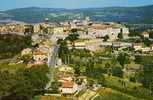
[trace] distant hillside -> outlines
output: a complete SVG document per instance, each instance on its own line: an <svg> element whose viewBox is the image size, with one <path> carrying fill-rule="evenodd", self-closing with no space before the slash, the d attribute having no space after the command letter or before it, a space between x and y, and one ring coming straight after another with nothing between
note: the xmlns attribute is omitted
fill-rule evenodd
<svg viewBox="0 0 153 100"><path fill-rule="evenodd" d="M1 11L0 14L0 20L9 19L13 20L29 22L32 23L44 21L42 20L47 17L51 20L49 21L61 21L75 19L83 19L87 16L89 16L92 20L97 21L117 21L121 22L138 23L153 23L153 5L149 5L151 6L133 7L115 7L97 8L93 8L75 9L68 9L44 8L33 7L16 9L5 11Z"/></svg>

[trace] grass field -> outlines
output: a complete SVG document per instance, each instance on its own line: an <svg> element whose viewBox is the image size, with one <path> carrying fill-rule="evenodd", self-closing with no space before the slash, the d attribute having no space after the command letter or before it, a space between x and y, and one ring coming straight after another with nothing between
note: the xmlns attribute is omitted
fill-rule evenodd
<svg viewBox="0 0 153 100"><path fill-rule="evenodd" d="M140 99L149 100L153 100L153 96L150 95L150 91L148 89L144 88L143 88L141 84L137 83L130 82L117 77L112 76L110 77L106 76L105 79L106 77L106 83L107 87L111 88L111 89L119 91L128 95L130 95L139 99L140 100ZM125 82L125 86L124 87L121 83L121 81L124 81Z"/></svg>
<svg viewBox="0 0 153 100"><path fill-rule="evenodd" d="M92 99L95 100L142 100L144 99L139 99L130 95L128 95L118 91L110 89L111 88L104 88L106 89L101 89L97 95L95 95L97 96Z"/></svg>

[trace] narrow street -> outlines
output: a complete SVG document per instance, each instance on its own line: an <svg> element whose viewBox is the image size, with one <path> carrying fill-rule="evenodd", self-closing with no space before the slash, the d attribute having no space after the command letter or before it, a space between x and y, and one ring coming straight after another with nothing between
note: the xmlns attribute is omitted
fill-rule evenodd
<svg viewBox="0 0 153 100"><path fill-rule="evenodd" d="M50 73L49 72L48 76L50 80L46 86L45 89L48 90L49 90L50 87L52 82L53 82L54 78L54 71L53 73L54 68L57 64L58 56L58 52L59 46L57 45L56 44L53 48L52 46L48 56L48 65Z"/></svg>

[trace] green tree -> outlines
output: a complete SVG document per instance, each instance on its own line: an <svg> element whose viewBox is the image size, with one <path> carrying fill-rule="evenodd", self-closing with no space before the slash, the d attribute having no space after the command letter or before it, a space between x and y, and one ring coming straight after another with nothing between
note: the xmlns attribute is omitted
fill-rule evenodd
<svg viewBox="0 0 153 100"><path fill-rule="evenodd" d="M44 28L43 31L44 34L48 34L49 32L48 33L48 28Z"/></svg>
<svg viewBox="0 0 153 100"><path fill-rule="evenodd" d="M111 64L110 63L107 63L106 62L105 67L107 70L107 74L110 75L111 75L111 69L112 71Z"/></svg>
<svg viewBox="0 0 153 100"><path fill-rule="evenodd" d="M21 58L24 62L24 63L28 64L27 63L32 60L32 54L27 54L29 55L25 55L21 56Z"/></svg>
<svg viewBox="0 0 153 100"><path fill-rule="evenodd" d="M0 86L1 84L0 90L0 94L1 96L5 96L14 95L14 94L20 97L26 96L26 97L30 98L34 95L33 86L29 81L25 80L24 76L23 75L19 75L14 73L10 73L9 71L1 71L0 74Z"/></svg>
<svg viewBox="0 0 153 100"><path fill-rule="evenodd" d="M118 36L118 37L121 41L123 38L123 33L119 33Z"/></svg>
<svg viewBox="0 0 153 100"><path fill-rule="evenodd" d="M110 38L109 37L107 34L105 37L104 35L104 40L102 41L106 41Z"/></svg>
<svg viewBox="0 0 153 100"><path fill-rule="evenodd" d="M75 43L75 42L78 38L79 40L79 34L75 33L71 34L70 33L68 37L66 37L66 40L69 40L71 43L74 49Z"/></svg>
<svg viewBox="0 0 153 100"><path fill-rule="evenodd" d="M122 67L124 67L124 65L129 63L130 62L129 55L125 53L120 53L117 58L117 60Z"/></svg>
<svg viewBox="0 0 153 100"><path fill-rule="evenodd" d="M60 93L59 88L62 84L60 82L56 81L55 81L51 83L51 87L50 87L52 91L50 92L55 93L59 93L59 91Z"/></svg>
<svg viewBox="0 0 153 100"><path fill-rule="evenodd" d="M49 80L47 76L47 73L49 73L49 69L47 65L42 65L38 66L35 66L29 69L25 69L23 72L23 76L24 75L27 81L28 79L30 83L31 82L32 85L33 83L34 89L39 89L37 90L41 89L39 90L43 89L44 89L44 88L48 82Z"/></svg>
<svg viewBox="0 0 153 100"><path fill-rule="evenodd" d="M152 43L148 38L144 38L143 41L146 46L150 46Z"/></svg>
<svg viewBox="0 0 153 100"><path fill-rule="evenodd" d="M115 76L119 77L123 77L123 72L121 67L113 67L112 70L112 75Z"/></svg>
<svg viewBox="0 0 153 100"><path fill-rule="evenodd" d="M74 28L72 29L71 30L72 33L77 33L78 29Z"/></svg>
<svg viewBox="0 0 153 100"><path fill-rule="evenodd" d="M18 54L19 53L25 48L31 47L32 45L31 46L32 41L30 36L25 36L25 37L17 35L11 34L1 34L0 37L0 47L2 47L4 48L0 48L0 59L11 58Z"/></svg>
<svg viewBox="0 0 153 100"><path fill-rule="evenodd" d="M149 38L152 38L153 40L153 31L150 31L149 34Z"/></svg>
<svg viewBox="0 0 153 100"><path fill-rule="evenodd" d="M130 37L141 36L140 32L141 33L142 32L131 31L129 34Z"/></svg>
<svg viewBox="0 0 153 100"><path fill-rule="evenodd" d="M153 64L153 63L149 63L151 64L145 64L144 66L144 70L143 68L144 72L144 76L143 85L150 90L150 94L152 94L153 90L153 66L152 68Z"/></svg>
<svg viewBox="0 0 153 100"><path fill-rule="evenodd" d="M59 44L58 56L60 56L58 57L62 59L62 63L63 61L66 65L66 62L68 62L69 50L67 44L68 43L64 40L60 39L56 42Z"/></svg>
<svg viewBox="0 0 153 100"><path fill-rule="evenodd" d="M35 66L29 69L22 68L18 69L19 70L13 69L16 70L12 72L11 70L2 71L5 70L2 68L0 72L0 94L1 96L8 95L8 96L16 94L15 95L15 96L22 97L24 96L30 99L34 96L37 92L38 91L44 90L44 88L48 82L49 78L48 80L47 74L49 69L48 69L47 65L43 65L39 66Z"/></svg>

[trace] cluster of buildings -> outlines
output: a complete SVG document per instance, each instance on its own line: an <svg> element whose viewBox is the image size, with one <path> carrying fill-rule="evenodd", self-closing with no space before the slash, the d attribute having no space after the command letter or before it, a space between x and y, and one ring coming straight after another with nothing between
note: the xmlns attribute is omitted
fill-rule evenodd
<svg viewBox="0 0 153 100"><path fill-rule="evenodd" d="M6 25L2 24L0 26L0 31L1 33L5 33L18 32L23 33L24 31L24 25L23 24L13 23L7 23L9 24L4 24Z"/></svg>
<svg viewBox="0 0 153 100"><path fill-rule="evenodd" d="M31 48L26 48L21 52L21 56L24 57L24 56L28 57L27 67L29 68L35 65L50 64L53 60L52 61L52 56L55 52L54 51L56 43L58 39L64 39L70 34L72 34L72 29L76 29L78 34L79 34L79 39L74 42L74 45L76 49L86 49L94 52L95 51L99 50L103 47L106 48L108 47L120 49L125 48L132 48L136 51L140 50L144 52L148 52L153 51L153 44L149 47L144 47L143 43L132 43L117 41L118 40L118 36L121 32L122 33L124 39L128 38L129 33L129 29L123 25L116 23L92 23L88 17L84 20L76 20L65 22L60 22L50 23L48 19L45 19L45 22L41 23L34 24L18 23L15 22L2 24L0 26L0 33L25 33L34 33L32 34L32 38L34 45L38 43L38 46ZM61 60L60 62L62 66L63 67L58 67L59 71L58 78L58 82L61 82L62 84L59 89L62 95L63 94L74 94L86 88L87 82L87 81L86 77L74 77L74 73L72 68L63 66ZM145 32L141 34L143 35L142 36L146 38L149 38L149 33ZM126 69L132 71L130 72L134 72L134 70L139 70L140 67L134 68ZM68 47L69 49L73 48L72 44L68 40ZM106 36L110 37L109 38L108 41L103 42L103 38ZM39 35L44 34L51 36L47 38L39 36ZM76 83L76 79L81 80L81 84ZM130 73L126 73L127 75Z"/></svg>
<svg viewBox="0 0 153 100"><path fill-rule="evenodd" d="M49 59L49 57L53 56L52 55L53 45L52 47L50 43L49 45L47 41L42 41L44 42L38 45L40 46L33 48L26 48L22 50L21 55L22 57L27 56L29 56L29 62L27 62L29 68L30 67L31 67L35 65L47 64Z"/></svg>
<svg viewBox="0 0 153 100"><path fill-rule="evenodd" d="M66 95L73 95L78 92L80 92L82 89L86 88L87 82L87 78L85 76L81 76L76 78L74 76L74 72L73 68L67 66L63 66L58 68L59 70L58 76L59 80L58 81L62 83L60 88L59 89L61 93L61 94ZM80 83L80 84L77 83L76 80L81 82Z"/></svg>
<svg viewBox="0 0 153 100"><path fill-rule="evenodd" d="M59 38L65 39L68 35L72 33L72 29L76 29L80 39L76 41L75 42L74 44L75 48L80 49L87 49L91 51L95 51L100 49L102 47L107 47L120 48L118 49L130 47L136 50L141 50L145 52L152 51L153 51L153 45L152 45L149 47L144 47L143 43L132 43L117 41L115 40L118 40L118 34L121 33L123 34L123 38L125 39L128 38L129 33L129 29L123 25L118 23L111 22L105 23L96 22L92 22L88 16L85 20L76 20L64 22L49 22L49 20L47 17L44 22L40 23L33 24L29 24L21 22L13 22L1 23L0 26L0 33L35 33L32 35L32 39L35 43L36 44L40 44L41 40L39 34L48 34L51 36L50 40L56 42ZM29 48L22 51L23 53L32 52L33 58L36 64L41 63L43 63L47 61L50 52L51 47L50 46L42 45L38 45L40 46L34 49L29 49ZM142 35L143 37L148 38L149 38L149 33L147 32L143 32ZM110 37L109 38L107 42L104 42L103 39L106 36ZM72 47L71 43L68 43L68 47L71 48L73 48Z"/></svg>
<svg viewBox="0 0 153 100"><path fill-rule="evenodd" d="M119 33L123 33L124 34L124 38L127 38L129 33L129 29L121 25L116 23L113 23L99 24L100 23L96 24L97 23L94 24L90 27L88 31L90 35L94 36L98 38L103 37L107 35L108 35L110 40L113 41L118 39L118 35Z"/></svg>
<svg viewBox="0 0 153 100"><path fill-rule="evenodd" d="M66 35L71 33L71 29L77 29L78 33L80 34L81 38L100 38L105 36L108 35L112 41L116 39L119 33L123 33L125 38L129 33L129 29L122 25L117 23L93 23L88 16L85 20L76 20L64 22L49 22L48 18L47 17L43 23L29 24L21 22L10 22L4 23L0 25L0 33L45 33L59 35Z"/></svg>
<svg viewBox="0 0 153 100"><path fill-rule="evenodd" d="M153 45L150 45L150 47L146 47L145 48L144 43L133 43L132 46L136 51L148 52L152 52L153 50Z"/></svg>
<svg viewBox="0 0 153 100"><path fill-rule="evenodd" d="M25 35L25 33L33 33L33 26L29 24L22 22L11 21L11 22L4 23L0 23L0 34L12 34Z"/></svg>

